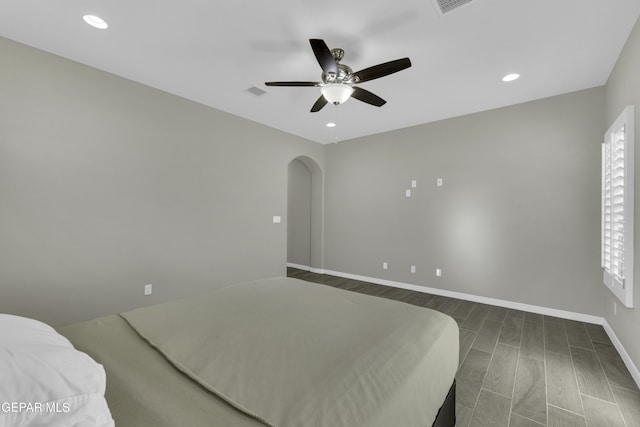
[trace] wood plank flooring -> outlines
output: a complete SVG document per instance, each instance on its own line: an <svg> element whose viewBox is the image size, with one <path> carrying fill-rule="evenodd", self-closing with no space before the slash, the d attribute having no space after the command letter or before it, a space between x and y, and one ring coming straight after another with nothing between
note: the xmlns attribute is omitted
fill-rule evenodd
<svg viewBox="0 0 640 427"><path fill-rule="evenodd" d="M457 426L466 427L488 426L497 427L640 427L640 391L608 337L602 326L589 324L407 290L288 268L288 276L353 291L395 300L440 311L454 318L460 327L460 345L456 400Z"/></svg>

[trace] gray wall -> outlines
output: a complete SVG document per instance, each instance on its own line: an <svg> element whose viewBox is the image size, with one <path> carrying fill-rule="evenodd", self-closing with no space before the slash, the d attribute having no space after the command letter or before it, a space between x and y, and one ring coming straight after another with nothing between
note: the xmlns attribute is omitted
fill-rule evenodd
<svg viewBox="0 0 640 427"><path fill-rule="evenodd" d="M297 264L303 266L311 266L311 204L312 184L311 173L307 167L298 159L294 159L289 165L288 174L288 203L287 226L287 262Z"/></svg>
<svg viewBox="0 0 640 427"><path fill-rule="evenodd" d="M285 274L286 254L286 223L272 224L272 215L287 216L287 173L289 161L301 155L311 157L323 168L323 146L52 55L0 38L0 263L0 311L34 317L56 325L94 317L198 292L229 282ZM153 283L154 295L143 297L143 285Z"/></svg>
<svg viewBox="0 0 640 427"><path fill-rule="evenodd" d="M627 105L635 105L635 178L634 182L635 190L635 228L634 247L635 255L634 264L635 268L634 293L634 309L625 308L618 300L617 305L617 315L614 314L613 305L617 300L613 294L605 289L604 307L605 317L637 367L640 367L640 341L638 333L640 325L640 201L639 195L640 187L640 25L638 20L614 68L606 86L606 123L603 132L611 125Z"/></svg>
<svg viewBox="0 0 640 427"><path fill-rule="evenodd" d="M599 263L600 197L600 144L604 121L604 91L602 87L330 145L326 149L325 224L325 269L391 280L594 315L602 315L602 293ZM411 180L418 180L411 198L405 198L405 190L410 188ZM436 187L436 178L444 178L444 187ZM436 268L442 268L443 278L435 277ZM389 262L389 270L382 270L383 261ZM418 267L415 274L410 273L410 265Z"/></svg>

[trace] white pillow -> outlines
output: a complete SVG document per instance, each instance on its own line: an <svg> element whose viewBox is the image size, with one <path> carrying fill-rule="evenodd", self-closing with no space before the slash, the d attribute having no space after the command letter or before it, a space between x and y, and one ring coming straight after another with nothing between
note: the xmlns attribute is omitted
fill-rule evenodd
<svg viewBox="0 0 640 427"><path fill-rule="evenodd" d="M0 427L37 427L41 426L54 427L114 426L114 423L104 398L106 379L104 368L84 353L77 351L68 340L46 324L32 319L4 314L0 314Z"/></svg>

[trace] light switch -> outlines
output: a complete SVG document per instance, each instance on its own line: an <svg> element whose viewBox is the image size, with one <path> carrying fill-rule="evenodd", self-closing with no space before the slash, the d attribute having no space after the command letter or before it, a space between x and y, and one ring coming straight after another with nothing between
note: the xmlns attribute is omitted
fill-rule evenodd
<svg viewBox="0 0 640 427"><path fill-rule="evenodd" d="M443 180L442 178L438 178L436 183L437 187L442 187L443 185Z"/></svg>
<svg viewBox="0 0 640 427"><path fill-rule="evenodd" d="M281 223L281 216L273 216L273 222L274 224L278 224Z"/></svg>
<svg viewBox="0 0 640 427"><path fill-rule="evenodd" d="M411 182L411 186L412 188L416 188L417 186L417 182L416 180L412 180Z"/></svg>
<svg viewBox="0 0 640 427"><path fill-rule="evenodd" d="M411 197L411 191L410 189L406 189L405 192L405 196L407 197Z"/></svg>

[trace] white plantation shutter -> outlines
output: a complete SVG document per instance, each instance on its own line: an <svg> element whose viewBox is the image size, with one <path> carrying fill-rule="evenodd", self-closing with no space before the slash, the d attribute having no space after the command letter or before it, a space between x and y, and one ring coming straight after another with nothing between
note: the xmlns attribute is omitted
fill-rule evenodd
<svg viewBox="0 0 640 427"><path fill-rule="evenodd" d="M604 142L602 146L602 204L601 253L601 264L604 271L604 284L628 307L633 307L633 175L634 153L634 106L628 106L605 135Z"/></svg>

